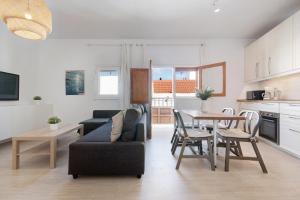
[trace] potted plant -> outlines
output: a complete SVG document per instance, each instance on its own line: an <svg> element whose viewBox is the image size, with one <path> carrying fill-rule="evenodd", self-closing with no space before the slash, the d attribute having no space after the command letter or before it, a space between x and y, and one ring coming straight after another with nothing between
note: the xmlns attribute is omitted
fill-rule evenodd
<svg viewBox="0 0 300 200"><path fill-rule="evenodd" d="M214 91L215 90L213 90L208 87L205 90L201 89L196 89L196 97L201 99L202 100L201 103L201 111L203 112L207 112L207 101L211 96L212 98L212 95Z"/></svg>
<svg viewBox="0 0 300 200"><path fill-rule="evenodd" d="M41 96L34 96L33 98L34 102L38 105L40 104L42 99Z"/></svg>
<svg viewBox="0 0 300 200"><path fill-rule="evenodd" d="M55 116L51 117L48 119L48 124L50 125L50 129L53 130L57 130L58 129L58 125L62 120L59 118Z"/></svg>

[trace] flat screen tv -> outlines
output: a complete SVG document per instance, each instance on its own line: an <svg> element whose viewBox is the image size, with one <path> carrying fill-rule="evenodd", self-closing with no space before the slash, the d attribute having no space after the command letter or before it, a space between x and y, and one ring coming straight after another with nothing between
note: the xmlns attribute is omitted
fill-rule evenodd
<svg viewBox="0 0 300 200"><path fill-rule="evenodd" d="M15 101L19 100L19 75L3 72L0 71L0 101Z"/></svg>

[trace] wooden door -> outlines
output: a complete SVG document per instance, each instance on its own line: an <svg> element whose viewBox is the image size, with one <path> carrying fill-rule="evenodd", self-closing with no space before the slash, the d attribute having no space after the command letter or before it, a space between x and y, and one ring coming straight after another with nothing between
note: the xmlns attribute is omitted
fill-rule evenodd
<svg viewBox="0 0 300 200"><path fill-rule="evenodd" d="M133 68L131 70L131 104L142 104L149 103L149 69Z"/></svg>

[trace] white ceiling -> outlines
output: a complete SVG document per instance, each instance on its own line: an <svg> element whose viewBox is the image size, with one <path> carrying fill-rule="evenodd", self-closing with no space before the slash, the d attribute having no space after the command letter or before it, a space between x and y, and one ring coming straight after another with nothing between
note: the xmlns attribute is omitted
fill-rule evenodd
<svg viewBox="0 0 300 200"><path fill-rule="evenodd" d="M174 39L184 38L191 39L209 37L242 38L256 38L264 33L295 12L300 8L300 0L219 0L219 6L222 10L217 14L213 12L212 0L46 0L47 5L50 7L53 15L53 31L50 38L132 38L136 39L141 38L154 39L159 38L163 39L167 38Z"/></svg>

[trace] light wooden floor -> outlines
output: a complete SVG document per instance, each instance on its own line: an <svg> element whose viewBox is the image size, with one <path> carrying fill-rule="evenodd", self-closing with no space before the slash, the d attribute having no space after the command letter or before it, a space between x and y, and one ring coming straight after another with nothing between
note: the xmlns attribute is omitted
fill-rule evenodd
<svg viewBox="0 0 300 200"><path fill-rule="evenodd" d="M171 156L170 151L170 136L172 132L172 126L155 126L153 132L153 139L147 142L146 153L146 171L144 176L140 180L134 177L82 177L73 181L72 177L67 175L67 168L68 152L66 148L58 154L57 168L52 170L48 169L48 156L28 157L21 159L21 169L15 171L10 169L11 156L11 148L10 144L0 145L0 199L10 200L12 199L33 200L56 199L60 200L67 199L120 199L124 200L135 199L170 199L174 200L181 199L203 199L208 200L212 199L229 200L248 199L285 200L300 199L300 161L263 143L259 143L259 147L261 151L269 172L267 175L263 174L257 162L245 161L232 161L230 164L230 172L223 172L224 162L223 157L219 157L218 164L218 169L214 172L210 171L208 162L204 160L190 159L183 159L181 167L179 171L175 171L176 157ZM252 154L252 150L248 146L244 146L247 153ZM75 141L75 135L70 138ZM221 151L220 156L225 155Z"/></svg>

